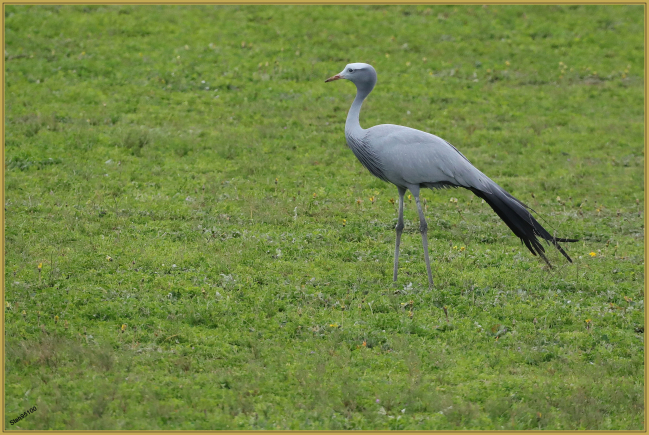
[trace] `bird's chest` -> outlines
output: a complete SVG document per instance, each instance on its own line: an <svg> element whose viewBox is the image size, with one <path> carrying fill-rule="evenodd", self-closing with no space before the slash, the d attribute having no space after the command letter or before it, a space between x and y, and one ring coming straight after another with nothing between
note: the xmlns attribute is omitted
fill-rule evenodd
<svg viewBox="0 0 649 435"><path fill-rule="evenodd" d="M374 150L365 142L348 135L346 135L347 144L357 158L362 164L373 175L385 181L389 181L385 175L383 164Z"/></svg>

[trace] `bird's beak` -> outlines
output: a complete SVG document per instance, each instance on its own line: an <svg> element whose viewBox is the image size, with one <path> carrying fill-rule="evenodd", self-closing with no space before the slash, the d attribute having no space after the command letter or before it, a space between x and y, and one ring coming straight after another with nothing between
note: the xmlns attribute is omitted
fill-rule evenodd
<svg viewBox="0 0 649 435"><path fill-rule="evenodd" d="M325 80L325 83L341 79L342 78L339 73Z"/></svg>

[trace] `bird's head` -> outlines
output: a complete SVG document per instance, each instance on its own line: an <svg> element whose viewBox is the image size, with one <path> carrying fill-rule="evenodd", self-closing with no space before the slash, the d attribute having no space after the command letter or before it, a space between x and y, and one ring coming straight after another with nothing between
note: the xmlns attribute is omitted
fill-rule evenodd
<svg viewBox="0 0 649 435"><path fill-rule="evenodd" d="M355 84L359 90L362 90L369 93L373 88L376 83L377 77L376 71L371 65L363 63L352 63L347 65L340 73L329 78L324 82L336 81L334 80L345 79L349 80Z"/></svg>

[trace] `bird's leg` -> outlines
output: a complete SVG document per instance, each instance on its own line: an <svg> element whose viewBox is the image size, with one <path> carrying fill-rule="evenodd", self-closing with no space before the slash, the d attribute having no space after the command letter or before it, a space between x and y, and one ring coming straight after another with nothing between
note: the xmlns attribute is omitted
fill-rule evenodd
<svg viewBox="0 0 649 435"><path fill-rule="evenodd" d="M428 276L429 285L432 289L433 285L433 281L430 263L429 256L428 246L427 231L427 223L420 203L419 194L419 189L415 189L413 192L415 199L417 207L420 220L420 230L421 234L424 253Z"/></svg>
<svg viewBox="0 0 649 435"><path fill-rule="evenodd" d="M396 232L396 241L394 259L394 268L393 279L396 283L397 278L398 268L398 262L400 242L403 229L404 229L403 215L404 197L406 189L400 187L398 188L399 194L399 203L398 222L395 228Z"/></svg>

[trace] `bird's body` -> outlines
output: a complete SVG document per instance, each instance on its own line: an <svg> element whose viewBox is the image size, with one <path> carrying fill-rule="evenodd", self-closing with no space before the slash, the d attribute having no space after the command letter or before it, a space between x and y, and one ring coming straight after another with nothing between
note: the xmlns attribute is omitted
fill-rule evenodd
<svg viewBox="0 0 649 435"><path fill-rule="evenodd" d="M406 188L410 185L433 188L462 186L490 190L489 178L473 167L467 158L449 143L435 135L407 127L389 124L383 124L366 129L360 138L347 137L347 143L354 153L368 170L374 175L397 186ZM373 155L373 159L368 162L361 160L363 154Z"/></svg>
<svg viewBox="0 0 649 435"><path fill-rule="evenodd" d="M356 63L347 65L341 73L326 80L348 79L357 86L357 94L348 114L345 129L347 144L361 163L375 176L396 186L399 192L399 217L396 229L397 234L394 264L394 281L397 277L399 246L403 225L403 195L409 189L415 198L418 209L425 257L430 285L433 284L427 245L427 224L419 200L420 188L462 187L470 190L479 197L485 200L534 255L540 255L545 261L550 266L537 236L553 243L568 260L573 261L557 242L571 242L577 240L554 238L532 216L527 206L515 198L471 164L469 160L451 144L438 136L404 126L384 124L365 129L360 126L359 117L362 103L376 83L376 71L368 64Z"/></svg>

